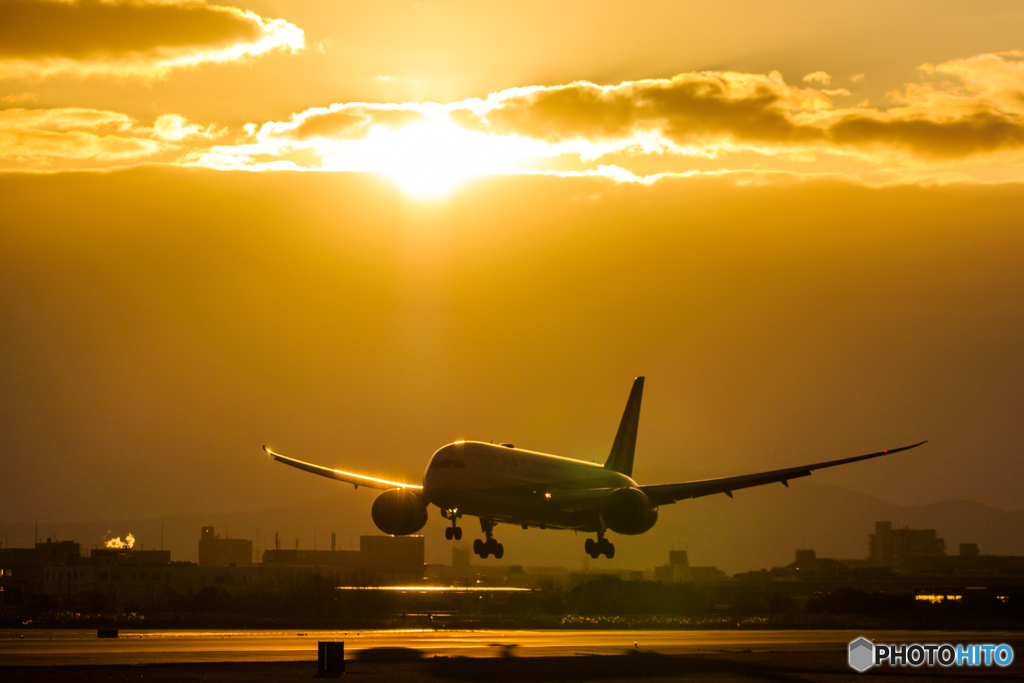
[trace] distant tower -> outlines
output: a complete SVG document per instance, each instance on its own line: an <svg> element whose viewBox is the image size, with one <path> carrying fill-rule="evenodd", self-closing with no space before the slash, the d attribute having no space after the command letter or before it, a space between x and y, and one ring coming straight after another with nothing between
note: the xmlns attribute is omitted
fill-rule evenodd
<svg viewBox="0 0 1024 683"><path fill-rule="evenodd" d="M888 521L877 521L875 525L875 533L869 537L869 564L872 566L892 566L892 523Z"/></svg>
<svg viewBox="0 0 1024 683"><path fill-rule="evenodd" d="M671 550L669 554L669 565L682 566L688 567L688 552L685 550Z"/></svg>
<svg viewBox="0 0 1024 683"><path fill-rule="evenodd" d="M333 553L336 549L336 533L332 531L331 536L331 550Z"/></svg>

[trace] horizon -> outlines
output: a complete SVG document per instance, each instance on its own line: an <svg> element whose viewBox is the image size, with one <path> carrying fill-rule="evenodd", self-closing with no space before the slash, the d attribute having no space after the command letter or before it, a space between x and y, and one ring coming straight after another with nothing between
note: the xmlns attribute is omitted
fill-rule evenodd
<svg viewBox="0 0 1024 683"><path fill-rule="evenodd" d="M754 535L771 534L770 538L755 550L742 550L748 537L727 530L716 545L705 535L673 538L670 531L681 527L671 523L633 543L631 552L611 562L593 563L571 551L550 552L548 538L536 530L514 534L517 546L536 562L513 557L498 562L496 566L561 566L573 571L588 564L593 569L619 571L648 568L665 563L669 551L689 547L692 564L722 568L730 574L788 565L796 551L807 548L818 550L818 556L854 559L867 556L867 534L878 520L892 521L893 528L932 528L947 541L947 554L954 554L959 543L978 542L983 555L1024 555L1024 542L1009 528L993 533L978 517L959 518L963 505L995 511L1003 515L1007 523L1024 510L1004 510L973 501L949 500L913 505L901 505L829 484L801 481L800 485L808 488L802 499L791 506L785 520L790 524L809 512L808 503L834 499L837 491L856 502L876 500L889 512L876 514L866 509L859 519L836 529L830 538L818 530L778 530L779 524L761 524ZM328 512L336 501L333 495L280 507L171 515L135 520L39 521L39 543L47 539L78 542L83 551L102 547L107 539L130 532L135 536L135 548L160 549L160 525L166 525L167 542L164 547L172 552L172 561L195 561L200 526L213 525L218 536L253 540L255 552L270 548L275 530L286 529L281 542L289 548L295 540L303 550L329 548L330 533L337 533L338 550L358 549L358 536L382 534L369 523L348 532L340 523L331 524ZM430 564L451 564L450 544L441 539L441 520L433 515L427 527L419 533L427 539L426 561ZM7 534L12 547L30 546L35 521L0 524L0 533ZM745 509L726 514L727 528L758 525L761 505L744 500ZM104 534L91 541L52 535L60 527L109 527ZM238 518L257 512L262 520L278 520L277 528ZM956 511L957 526L941 523L945 507ZM826 528L833 521L850 521L850 511L835 516L823 515ZM569 531L547 531L557 539L568 537ZM11 528L23 529L10 541ZM313 541L313 527L317 527L319 543ZM360 503L346 505L346 510L359 509ZM225 528L220 525L226 518L235 520ZM313 512L313 518L295 516Z"/></svg>

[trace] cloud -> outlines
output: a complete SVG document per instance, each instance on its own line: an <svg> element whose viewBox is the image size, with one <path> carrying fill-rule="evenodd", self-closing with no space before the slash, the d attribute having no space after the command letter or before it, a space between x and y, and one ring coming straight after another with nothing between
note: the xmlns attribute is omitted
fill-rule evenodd
<svg viewBox="0 0 1024 683"><path fill-rule="evenodd" d="M964 59L957 59L936 65L924 64L920 70L928 76L952 77L963 85L955 86L922 87L909 91L906 99L908 104L921 104L932 105L941 97L948 99L953 96L969 107L986 106L1019 114L1024 113L1024 51L1015 50L1004 52L984 54Z"/></svg>
<svg viewBox="0 0 1024 683"><path fill-rule="evenodd" d="M798 142L822 138L822 132L814 127L800 125L797 119L830 109L832 102L818 90L789 87L776 72L768 75L711 72L682 74L673 78L626 82L616 86L600 86L583 82L562 86L514 89L489 97L482 112L468 110L452 112L464 125L488 132L522 135L552 141L583 138L591 140L620 140L647 133L658 135L677 145L702 144L733 140Z"/></svg>
<svg viewBox="0 0 1024 683"><path fill-rule="evenodd" d="M175 68L194 66L202 63L236 61L275 50L300 50L304 48L304 34L299 28L283 20L267 20L250 11L208 4L202 0L4 0L0 5L0 78L42 78L59 74L83 76L100 75L149 78L162 77Z"/></svg>
<svg viewBox="0 0 1024 683"><path fill-rule="evenodd" d="M457 102L345 103L308 109L285 120L246 125L246 136L236 143L191 149L182 158L182 162L224 168L301 168L321 170L379 172L413 183L436 185L488 173L602 174L618 179L642 179L689 172L834 173L891 181L978 177L1018 178L1024 146L1024 60L1017 52L988 55L921 67L922 79L893 94L889 109L836 105L832 98L850 96L847 89L821 89L790 84L778 73L705 72L603 85L580 81L563 85L519 87ZM955 164L972 163L970 172ZM810 74L820 84L826 76Z"/></svg>
<svg viewBox="0 0 1024 683"><path fill-rule="evenodd" d="M23 93L11 94L0 98L0 102L15 104L21 104L30 103L38 101L38 96L36 93L27 92Z"/></svg>
<svg viewBox="0 0 1024 683"><path fill-rule="evenodd" d="M69 163L76 168L151 160L160 154L179 153L182 147L176 143L191 138L209 138L217 135L212 127L204 129L189 123L181 115L169 114L158 117L153 127L140 126L132 117L117 112L79 108L60 108L56 109L0 109L0 162L24 169L65 168Z"/></svg>
<svg viewBox="0 0 1024 683"><path fill-rule="evenodd" d="M813 83L819 83L823 85L827 85L830 84L832 77L827 72L821 71L816 71L802 77L804 82Z"/></svg>
<svg viewBox="0 0 1024 683"><path fill-rule="evenodd" d="M924 66L924 72L958 77L964 84L923 82L909 85L894 97L898 106L888 110L835 107L828 94L847 95L847 91L825 91L788 85L778 74L690 73L666 79L627 82L612 87L580 82L562 86L523 88L492 95L478 107L451 112L464 126L501 135L520 135L551 141L574 139L623 141L643 135L659 136L676 147L724 148L737 146L791 152L798 148L838 153L886 154L886 150L926 157L951 159L1021 148L1024 141L1024 57L1018 51Z"/></svg>
<svg viewBox="0 0 1024 683"><path fill-rule="evenodd" d="M955 159L999 150L1020 148L1024 141L1024 126L1019 119L1000 112L981 111L946 120L935 120L925 117L902 118L898 116L871 113L843 116L829 126L830 141L840 145L889 145L908 150L921 155Z"/></svg>
<svg viewBox="0 0 1024 683"><path fill-rule="evenodd" d="M37 159L6 138L4 158L11 159L13 148L28 167L44 166L60 154L89 160L138 158L229 169L299 169L382 173L431 191L477 175L500 173L602 174L619 180L656 178L670 173L719 172L838 174L884 182L916 182L948 178L1024 179L1024 53L1014 52L989 54L920 67L921 79L891 94L889 108L838 105L831 97L848 97L849 90L787 83L779 73L704 72L602 85L586 82L514 88L457 102L342 103L310 108L283 120L248 124L232 138L217 126L193 123L176 114L163 114L148 128L123 115L91 110L17 110L21 129L37 131L27 138L41 151Z"/></svg>
<svg viewBox="0 0 1024 683"><path fill-rule="evenodd" d="M425 116L419 105L404 105L350 103L333 105L327 108L312 108L293 116L289 122L268 122L261 127L257 136L265 141L273 139L299 141L314 139L356 139L364 137L375 126L394 128L425 120Z"/></svg>
<svg viewBox="0 0 1024 683"><path fill-rule="evenodd" d="M204 128L196 124L189 123L186 118L178 114L164 114L157 117L153 127L153 137L164 141L173 142L200 138L211 139L223 134L223 130L218 131L213 124Z"/></svg>

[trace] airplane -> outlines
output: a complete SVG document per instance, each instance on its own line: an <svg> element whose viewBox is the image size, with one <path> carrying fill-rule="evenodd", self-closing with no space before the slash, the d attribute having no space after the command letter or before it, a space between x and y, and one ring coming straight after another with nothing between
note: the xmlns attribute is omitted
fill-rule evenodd
<svg viewBox="0 0 1024 683"><path fill-rule="evenodd" d="M492 534L498 523L545 529L569 529L597 535L586 539L585 550L592 558L614 558L615 546L604 536L609 530L624 535L640 535L655 526L660 506L709 495L724 494L731 498L736 490L778 482L788 487L790 480L811 475L812 471L875 458L915 448L927 441L870 454L753 474L668 484L640 485L632 477L644 377L637 377L634 382L610 453L604 465L516 448L513 444L458 441L441 447L431 456L420 485L387 480L325 467L290 458L262 446L274 460L308 472L354 485L383 490L372 505L371 516L377 527L387 535L413 535L426 525L428 506L438 506L441 516L452 523L445 531L447 540L461 540L464 531L457 521L465 515L478 517L485 540L475 539L474 552L485 560L490 555L501 560L505 550Z"/></svg>

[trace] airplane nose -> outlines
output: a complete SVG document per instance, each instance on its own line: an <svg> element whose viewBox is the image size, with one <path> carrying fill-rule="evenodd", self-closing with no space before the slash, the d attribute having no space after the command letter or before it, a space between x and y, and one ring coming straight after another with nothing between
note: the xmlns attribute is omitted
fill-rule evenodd
<svg viewBox="0 0 1024 683"><path fill-rule="evenodd" d="M437 481L437 474L429 469L424 473L423 480L423 484L425 488L430 488L436 485Z"/></svg>

